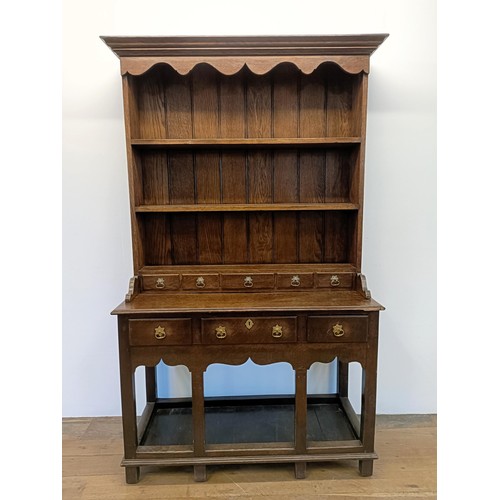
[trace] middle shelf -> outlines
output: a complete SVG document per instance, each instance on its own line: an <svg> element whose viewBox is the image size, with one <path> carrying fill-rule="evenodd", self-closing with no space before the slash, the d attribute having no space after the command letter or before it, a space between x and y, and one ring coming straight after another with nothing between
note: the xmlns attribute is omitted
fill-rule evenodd
<svg viewBox="0 0 500 500"><path fill-rule="evenodd" d="M355 203L340 202L338 203L275 203L241 204L221 204L217 203L211 204L194 204L172 205L162 204L152 205L139 205L135 207L135 212L146 213L172 213L195 212L247 212L270 211L328 211L345 210L352 211L359 210L360 205Z"/></svg>

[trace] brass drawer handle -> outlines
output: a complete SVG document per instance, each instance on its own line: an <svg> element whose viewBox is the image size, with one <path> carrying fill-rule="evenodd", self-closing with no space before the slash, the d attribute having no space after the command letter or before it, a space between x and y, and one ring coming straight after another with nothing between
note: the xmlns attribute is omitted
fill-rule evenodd
<svg viewBox="0 0 500 500"><path fill-rule="evenodd" d="M244 279L244 283L243 283L245 287L249 287L247 288L253 287L253 280L251 276L246 276Z"/></svg>
<svg viewBox="0 0 500 500"><path fill-rule="evenodd" d="M157 278L156 283L156 288L161 289L165 288L165 285L164 278Z"/></svg>
<svg viewBox="0 0 500 500"><path fill-rule="evenodd" d="M334 287L339 286L340 284L340 280L338 276L336 275L332 275L330 281L331 286Z"/></svg>
<svg viewBox="0 0 500 500"><path fill-rule="evenodd" d="M300 276L296 275L291 278L291 286L296 287L300 286Z"/></svg>
<svg viewBox="0 0 500 500"><path fill-rule="evenodd" d="M155 334L154 332L155 338L160 340L166 337L166 335L165 328L159 325L155 329Z"/></svg>
<svg viewBox="0 0 500 500"><path fill-rule="evenodd" d="M196 280L196 287L200 288L204 288L205 286L205 282L204 278L200 276Z"/></svg>
<svg viewBox="0 0 500 500"><path fill-rule="evenodd" d="M226 327L222 326L218 326L216 329L216 336L218 339L222 339L226 338L227 334Z"/></svg>
<svg viewBox="0 0 500 500"><path fill-rule="evenodd" d="M339 337L343 336L345 332L344 331L342 324L337 323L332 327L332 331L334 336Z"/></svg>
<svg viewBox="0 0 500 500"><path fill-rule="evenodd" d="M274 338L278 338L282 337L283 333L283 328L281 325L277 324L276 325L272 327L272 335Z"/></svg>

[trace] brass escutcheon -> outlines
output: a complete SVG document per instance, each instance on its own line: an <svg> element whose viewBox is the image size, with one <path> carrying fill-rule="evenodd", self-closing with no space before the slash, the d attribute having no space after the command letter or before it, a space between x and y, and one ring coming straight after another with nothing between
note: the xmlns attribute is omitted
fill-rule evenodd
<svg viewBox="0 0 500 500"><path fill-rule="evenodd" d="M332 331L334 336L339 337L343 336L345 332L344 333L343 327L341 324L337 323L332 327Z"/></svg>
<svg viewBox="0 0 500 500"><path fill-rule="evenodd" d="M283 328L281 325L277 324L272 328L272 335L274 338L278 338L282 337L283 333Z"/></svg>
<svg viewBox="0 0 500 500"><path fill-rule="evenodd" d="M340 281L338 276L336 275L332 275L330 281L332 287L338 286L340 285Z"/></svg>
<svg viewBox="0 0 500 500"><path fill-rule="evenodd" d="M291 286L297 287L300 286L300 276L296 275L294 275L291 279Z"/></svg>
<svg viewBox="0 0 500 500"><path fill-rule="evenodd" d="M244 279L244 283L243 283L245 287L253 287L253 280L251 276L246 276Z"/></svg>
<svg viewBox="0 0 500 500"><path fill-rule="evenodd" d="M159 325L155 328L155 332L154 334L156 339L162 339L166 337L166 335L165 328Z"/></svg>
<svg viewBox="0 0 500 500"><path fill-rule="evenodd" d="M201 276L196 279L196 287L200 288L204 288L205 286L205 281L203 277Z"/></svg>
<svg viewBox="0 0 500 500"><path fill-rule="evenodd" d="M249 330L253 327L254 323L251 319L247 319L247 321L245 323L246 328Z"/></svg>
<svg viewBox="0 0 500 500"><path fill-rule="evenodd" d="M215 331L216 331L216 337L219 339L223 339L227 336L226 327L222 326L218 326Z"/></svg>
<svg viewBox="0 0 500 500"><path fill-rule="evenodd" d="M163 289L161 288L165 288L165 285L164 278L160 278L162 277L158 278L157 277L156 284L156 288Z"/></svg>

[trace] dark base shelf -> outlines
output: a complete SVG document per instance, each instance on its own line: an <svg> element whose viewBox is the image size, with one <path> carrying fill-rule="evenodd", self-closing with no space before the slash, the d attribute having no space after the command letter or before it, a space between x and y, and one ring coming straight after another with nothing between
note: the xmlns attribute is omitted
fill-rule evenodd
<svg viewBox="0 0 500 500"><path fill-rule="evenodd" d="M274 396L273 397L219 398L206 398L205 403L205 441L207 445L257 443L287 443L293 447L295 431L294 424L295 404L292 396ZM158 400L152 412L147 426L140 442L140 446L160 446L193 445L192 412L190 399L184 400ZM308 398L307 419L307 441L313 443L357 440L358 438L339 398L335 395L328 396L315 396Z"/></svg>

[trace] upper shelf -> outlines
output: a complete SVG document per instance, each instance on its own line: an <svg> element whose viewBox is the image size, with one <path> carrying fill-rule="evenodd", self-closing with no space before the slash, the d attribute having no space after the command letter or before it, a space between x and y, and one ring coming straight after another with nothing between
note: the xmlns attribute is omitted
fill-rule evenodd
<svg viewBox="0 0 500 500"><path fill-rule="evenodd" d="M337 146L357 144L361 144L361 137L330 137L326 138L245 138L201 139L131 139L131 146L147 148L209 148L245 148L250 147L263 148L267 147L272 148L284 148L298 146L306 147L329 146Z"/></svg>
<svg viewBox="0 0 500 500"><path fill-rule="evenodd" d="M309 74L324 62L334 62L347 72L352 73L369 72L369 57L387 37L389 34L365 34L363 35L291 36L207 37L126 37L102 36L101 38L121 60L122 74L138 75L143 73L156 64L161 63L170 64L179 74L187 74L198 64L203 62L211 65L224 74L228 75L236 73L245 65L255 74L265 74L278 64L285 62L292 62L304 73Z"/></svg>

